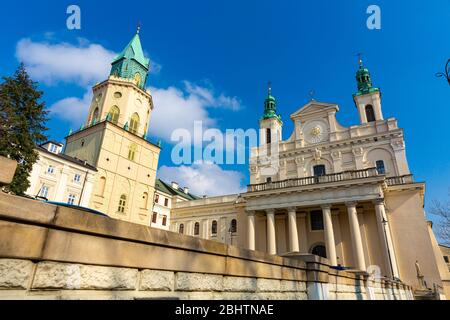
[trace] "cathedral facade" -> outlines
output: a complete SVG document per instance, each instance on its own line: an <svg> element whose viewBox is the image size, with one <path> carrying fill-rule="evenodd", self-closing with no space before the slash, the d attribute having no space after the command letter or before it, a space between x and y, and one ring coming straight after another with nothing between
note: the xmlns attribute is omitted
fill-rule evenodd
<svg viewBox="0 0 450 320"><path fill-rule="evenodd" d="M426 220L424 209L425 183L415 182L408 166L403 132L395 118L384 119L382 109L381 90L373 86L369 71L361 62L356 75L357 91L353 98L360 119L359 124L348 127L341 126L335 117L340 107L335 104L311 101L290 116L295 129L287 140L282 139L283 122L276 109L276 101L270 89L264 104L264 112L260 122L259 146L253 149L250 161L250 184L246 193L208 200L203 199L180 204L172 210L172 231L185 232L187 226L199 224L202 231L195 233L188 227L188 234L212 239L211 234L217 227L217 221L223 221L228 228L226 221L237 220L237 246L265 252L275 255L298 254L316 254L327 258L332 266L340 268L374 272L380 276L399 279L415 287L419 285L416 265L420 265L428 286L438 285L449 294L450 277L441 255L437 253L436 242L430 225Z"/></svg>

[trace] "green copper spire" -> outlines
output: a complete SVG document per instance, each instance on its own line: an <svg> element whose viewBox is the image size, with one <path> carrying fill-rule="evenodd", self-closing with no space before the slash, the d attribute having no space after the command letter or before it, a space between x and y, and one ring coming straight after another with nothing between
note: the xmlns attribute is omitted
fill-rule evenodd
<svg viewBox="0 0 450 320"><path fill-rule="evenodd" d="M268 95L265 101L264 106L264 113L262 118L260 119L262 120L274 118L278 119L281 123L281 116L277 114L276 107L276 100L272 95L272 89L271 84L269 81L268 88Z"/></svg>
<svg viewBox="0 0 450 320"><path fill-rule="evenodd" d="M355 95L361 95L373 92L380 92L379 88L377 88L373 87L373 86L369 70L363 66L363 62L360 56L359 61L359 69L356 74L357 85L358 91Z"/></svg>
<svg viewBox="0 0 450 320"><path fill-rule="evenodd" d="M140 32L140 26L138 26L136 33L130 42L120 54L114 58L113 63L112 61L111 75L122 78L133 80L136 82L137 86L143 89L145 87L150 65L150 61L144 55L139 34Z"/></svg>

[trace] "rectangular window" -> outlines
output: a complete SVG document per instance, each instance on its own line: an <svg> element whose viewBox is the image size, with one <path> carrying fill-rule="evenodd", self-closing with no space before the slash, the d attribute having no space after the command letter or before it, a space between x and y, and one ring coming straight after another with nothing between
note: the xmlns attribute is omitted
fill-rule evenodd
<svg viewBox="0 0 450 320"><path fill-rule="evenodd" d="M152 216L152 223L157 223L157 214L155 211Z"/></svg>
<svg viewBox="0 0 450 320"><path fill-rule="evenodd" d="M155 196L155 203L158 203L159 201L159 196L157 193Z"/></svg>
<svg viewBox="0 0 450 320"><path fill-rule="evenodd" d="M49 164L47 171L48 174L54 174L55 168L54 166L50 165Z"/></svg>
<svg viewBox="0 0 450 320"><path fill-rule="evenodd" d="M49 197L48 196L49 188L47 186L43 186L41 189L39 196L45 198Z"/></svg>
<svg viewBox="0 0 450 320"><path fill-rule="evenodd" d="M271 144L272 141L271 130L272 129L268 128L266 130L266 140L267 144Z"/></svg>
<svg viewBox="0 0 450 320"><path fill-rule="evenodd" d="M310 212L311 230L314 231L324 230L323 215L322 211L320 210L315 210L317 211L312 211Z"/></svg>
<svg viewBox="0 0 450 320"><path fill-rule="evenodd" d="M448 256L444 256L444 259L446 263L449 263L449 257Z"/></svg>
<svg viewBox="0 0 450 320"><path fill-rule="evenodd" d="M74 182L79 183L80 183L81 179L81 175L79 174L75 174L74 178Z"/></svg>
<svg viewBox="0 0 450 320"><path fill-rule="evenodd" d="M165 226L167 225L167 216L165 215L163 216L162 225Z"/></svg>
<svg viewBox="0 0 450 320"><path fill-rule="evenodd" d="M168 207L169 205L169 199L165 198L164 205L164 206Z"/></svg>
<svg viewBox="0 0 450 320"><path fill-rule="evenodd" d="M72 194L70 194L68 198L68 204L70 205L74 205L76 198L76 196Z"/></svg>
<svg viewBox="0 0 450 320"><path fill-rule="evenodd" d="M380 161L376 161L376 166L378 174L384 174L386 173L384 161L382 160L378 160Z"/></svg>
<svg viewBox="0 0 450 320"><path fill-rule="evenodd" d="M57 146L53 144L51 144L50 147L50 152L55 153L57 152Z"/></svg>
<svg viewBox="0 0 450 320"><path fill-rule="evenodd" d="M326 169L325 165L316 165L318 166L314 166L314 176L316 177L320 177L326 175Z"/></svg>

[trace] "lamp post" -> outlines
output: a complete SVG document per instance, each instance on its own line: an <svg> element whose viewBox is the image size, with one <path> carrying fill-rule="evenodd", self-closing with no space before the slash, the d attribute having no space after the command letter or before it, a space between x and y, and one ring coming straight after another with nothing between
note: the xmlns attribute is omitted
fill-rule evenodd
<svg viewBox="0 0 450 320"><path fill-rule="evenodd" d="M442 72L436 73L436 77L445 77L450 85L450 59L449 59L446 64L445 71L446 72Z"/></svg>

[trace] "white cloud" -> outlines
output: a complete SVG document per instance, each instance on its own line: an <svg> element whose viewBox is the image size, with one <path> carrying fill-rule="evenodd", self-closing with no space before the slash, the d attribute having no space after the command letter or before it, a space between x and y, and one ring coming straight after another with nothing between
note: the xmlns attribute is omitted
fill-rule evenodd
<svg viewBox="0 0 450 320"><path fill-rule="evenodd" d="M199 196L207 195L208 196L215 196L233 194L245 192L245 190L242 184L245 178L241 172L230 170L225 170L214 164L204 162L200 162L189 166L172 167L164 166L159 169L158 176L163 180L168 182L175 181L182 187L187 186L190 190L190 192Z"/></svg>
<svg viewBox="0 0 450 320"><path fill-rule="evenodd" d="M42 81L50 86L62 81L63 82L72 83L84 86L91 85L101 80L106 78L110 70L110 64L116 54L106 49L100 45L90 43L85 39L79 39L78 45L74 45L66 43L51 44L47 42L34 42L29 39L23 39L18 42L16 49L16 56L18 60L24 63L33 80Z"/></svg>
<svg viewBox="0 0 450 320"><path fill-rule="evenodd" d="M213 89L195 85L188 81L184 81L184 90L174 87L170 87L165 89L152 87L150 89L152 94L155 107L149 127L149 132L153 135L158 136L169 142L173 131L177 129L186 129L192 133L195 121L202 121L204 130L216 125L215 119L211 118L208 112L208 108L224 108L236 110L240 110L241 104L238 98L225 96L224 94L216 95Z"/></svg>
<svg viewBox="0 0 450 320"><path fill-rule="evenodd" d="M54 104L50 108L50 112L60 118L68 121L75 125L79 125L86 120L90 104L93 96L91 88L87 88L83 98L74 97L70 97L60 100Z"/></svg>

